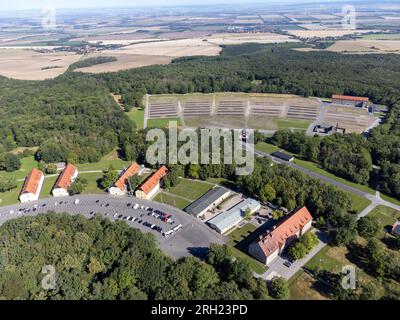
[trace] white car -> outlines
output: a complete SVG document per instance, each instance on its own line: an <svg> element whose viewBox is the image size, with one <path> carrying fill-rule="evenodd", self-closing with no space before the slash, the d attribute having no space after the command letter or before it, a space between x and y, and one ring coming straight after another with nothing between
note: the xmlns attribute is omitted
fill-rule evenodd
<svg viewBox="0 0 400 320"><path fill-rule="evenodd" d="M80 201L79 199L76 199L74 202L75 205L78 205Z"/></svg>

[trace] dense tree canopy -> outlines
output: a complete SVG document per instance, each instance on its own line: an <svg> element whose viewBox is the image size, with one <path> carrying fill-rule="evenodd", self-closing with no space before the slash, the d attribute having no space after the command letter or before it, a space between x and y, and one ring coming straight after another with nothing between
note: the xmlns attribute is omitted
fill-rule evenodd
<svg viewBox="0 0 400 320"><path fill-rule="evenodd" d="M0 268L0 297L10 299L161 299L169 300L182 299L266 299L267 290L265 282L260 282L253 278L252 272L246 263L239 259L234 259L228 248L215 245L211 246L207 264L193 257L185 258L175 261L166 256L158 249L153 235L141 233L138 229L131 228L124 222L112 223L99 217L88 220L81 216L73 216L62 214L49 213L33 217L25 217L7 222L0 229L0 249L1 253ZM55 286L50 290L43 289L42 282L45 276L42 272L44 266L53 266L55 270Z"/></svg>

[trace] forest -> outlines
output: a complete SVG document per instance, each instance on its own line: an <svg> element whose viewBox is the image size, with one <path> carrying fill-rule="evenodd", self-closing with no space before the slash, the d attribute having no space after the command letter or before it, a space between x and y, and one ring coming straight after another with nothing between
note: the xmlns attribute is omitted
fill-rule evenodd
<svg viewBox="0 0 400 320"><path fill-rule="evenodd" d="M113 223L97 216L89 220L80 215L74 216L63 214L48 213L33 217L25 217L10 221L0 227L0 249L1 253L0 268L0 299L68 300L133 300L169 300L186 299L235 300L268 299L268 290L264 281L256 280L247 264L240 259L233 259L228 246L211 245L205 262L193 257L183 258L176 262L158 250L154 235L141 233L138 229L131 228L124 222ZM55 273L48 273L52 278L47 282L46 291L41 283L47 274L41 272L45 266L52 266Z"/></svg>
<svg viewBox="0 0 400 320"><path fill-rule="evenodd" d="M120 94L126 112L133 107L142 107L144 94L238 91L250 92L289 93L305 96L331 97L331 93L367 96L374 102L388 105L390 109L384 124L371 131L367 142L353 136L324 141L319 146L323 152L318 155L309 155L322 163L327 170L353 181L371 185L392 196L400 198L400 85L400 57L396 55L355 55L326 52L299 52L286 45L246 45L227 46L219 57L193 57L175 59L171 65L146 67L113 73L93 75L70 71L56 79L39 82L10 80L0 77L0 154L21 146L27 147L38 146L37 159L48 163L67 160L73 162L96 162L105 154L118 147L131 161L141 154L145 146L137 138L144 133L134 131L134 124L114 101L109 93ZM335 168L336 154L343 155L348 152L352 155L348 159L340 156L340 166ZM84 65L102 61L83 60ZM371 162L380 169L371 172ZM322 156L330 155L323 163ZM314 146L312 152L317 152Z"/></svg>

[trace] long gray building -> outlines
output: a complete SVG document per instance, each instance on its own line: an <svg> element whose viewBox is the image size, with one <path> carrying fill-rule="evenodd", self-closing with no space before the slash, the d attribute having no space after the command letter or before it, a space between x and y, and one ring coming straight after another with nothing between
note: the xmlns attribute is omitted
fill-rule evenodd
<svg viewBox="0 0 400 320"><path fill-rule="evenodd" d="M205 194L201 197L195 201L185 209L186 212L196 217L200 217L208 211L218 205L227 198L228 198L230 194L230 190L221 187L217 187L210 190Z"/></svg>

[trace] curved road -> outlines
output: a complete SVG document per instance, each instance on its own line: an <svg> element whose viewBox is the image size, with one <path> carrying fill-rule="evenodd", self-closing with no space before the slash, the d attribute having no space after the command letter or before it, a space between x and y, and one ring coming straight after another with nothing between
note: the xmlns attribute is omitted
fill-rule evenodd
<svg viewBox="0 0 400 320"><path fill-rule="evenodd" d="M144 232L151 232L155 237L160 248L172 257L176 259L185 256L194 255L198 256L204 254L205 250L213 243L217 243L221 244L225 243L225 238L214 231L190 215L176 208L167 205L152 201L140 199L133 197L115 197L108 195L81 195L72 197L52 198L43 199L29 203L0 207L0 226L7 221L24 216L33 216L50 211L61 213L65 212L73 215L80 214L90 219L95 214L99 214L113 221L120 220L126 221L130 226L135 227ZM171 215L175 222L172 226L164 222L149 215L146 207L153 208ZM161 233L143 225L144 221L161 227L164 231L168 231L180 224L184 227L181 230L168 238L164 238ZM120 215L139 219L134 222L116 218ZM136 210L132 207L136 204L140 205ZM79 198L79 204L75 205L74 201ZM142 219L142 223L137 222Z"/></svg>
<svg viewBox="0 0 400 320"><path fill-rule="evenodd" d="M392 203L388 201L381 199L380 197L350 186L342 183L326 176L315 172L298 165L294 163L281 160L269 154L265 153L261 151L255 150L256 155L263 157L267 157L271 159L276 163L285 164L308 175L312 177L333 185L339 188L344 190L358 195L372 201L372 205L378 206L379 205L383 205L394 209L400 211L400 206Z"/></svg>

